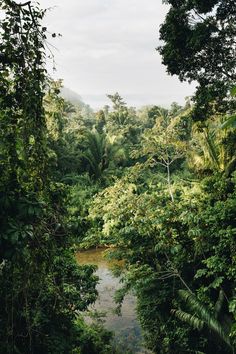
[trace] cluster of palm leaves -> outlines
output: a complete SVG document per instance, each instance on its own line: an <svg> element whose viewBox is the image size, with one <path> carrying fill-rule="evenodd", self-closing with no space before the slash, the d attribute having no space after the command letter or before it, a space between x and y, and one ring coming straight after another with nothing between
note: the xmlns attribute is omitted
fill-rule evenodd
<svg viewBox="0 0 236 354"><path fill-rule="evenodd" d="M99 133L95 130L90 132L86 132L85 141L86 150L83 154L83 158L87 163L89 172L95 179L99 179L102 175L104 171L116 165L121 162L124 156L124 151L122 147L117 143L108 138L110 137L104 133Z"/></svg>
<svg viewBox="0 0 236 354"><path fill-rule="evenodd" d="M230 320L226 316L222 316L222 311L225 299L225 296L223 290L219 291L218 299L214 305L213 310L209 308L204 304L191 292L187 290L179 290L179 296L183 301L189 312L184 311L180 309L173 309L172 312L177 318L184 322L188 324L195 329L200 331L205 330L210 338L215 337L215 342L220 341L224 343L228 347L230 352L234 351L230 342L229 336L231 325Z"/></svg>

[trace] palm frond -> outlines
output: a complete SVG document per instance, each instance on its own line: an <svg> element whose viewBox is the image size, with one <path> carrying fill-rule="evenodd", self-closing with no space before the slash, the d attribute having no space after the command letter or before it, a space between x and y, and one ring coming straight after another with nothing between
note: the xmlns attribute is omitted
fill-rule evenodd
<svg viewBox="0 0 236 354"><path fill-rule="evenodd" d="M218 316L222 308L224 302L224 298L225 298L223 290L222 289L219 291L219 295L214 307L215 312L216 316Z"/></svg>
<svg viewBox="0 0 236 354"><path fill-rule="evenodd" d="M214 142L214 136L209 134L209 133L205 131L204 134L205 140L207 144L208 150L209 155L212 160L213 164L218 168L220 164L219 163L219 159L218 154L215 143Z"/></svg>
<svg viewBox="0 0 236 354"><path fill-rule="evenodd" d="M214 332L221 340L231 347L231 344L228 336L223 326L217 319L216 313L211 312L206 306L197 299L195 295L186 290L180 290L179 293L181 298L185 301L188 306L200 320L204 322L206 326L209 330Z"/></svg>
<svg viewBox="0 0 236 354"><path fill-rule="evenodd" d="M222 124L221 124L220 128L222 129L231 128L235 128L236 126L236 116L235 114L233 115L228 117L226 121Z"/></svg>
<svg viewBox="0 0 236 354"><path fill-rule="evenodd" d="M199 318L194 315L192 315L181 310L174 310L174 309L170 311L173 314L179 319L183 322L184 322L190 325L195 329L199 330L203 329L204 323L205 322L199 319Z"/></svg>

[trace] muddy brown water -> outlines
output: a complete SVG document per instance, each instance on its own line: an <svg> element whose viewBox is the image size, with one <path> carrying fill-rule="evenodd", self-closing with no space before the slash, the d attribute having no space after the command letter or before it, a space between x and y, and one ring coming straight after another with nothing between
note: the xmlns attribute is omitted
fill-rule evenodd
<svg viewBox="0 0 236 354"><path fill-rule="evenodd" d="M133 294L127 294L122 305L121 317L114 313L116 305L113 298L116 290L121 287L119 279L113 276L111 269L112 264L104 258L104 249L95 249L83 251L77 253L77 260L79 264L93 264L97 266L96 274L99 278L99 282L97 286L99 296L95 304L91 308L92 311L94 309L100 312L105 312L106 316L104 319L104 326L108 329L113 331L115 335L114 341L119 348L120 349L126 351L132 351L132 353L146 354L151 352L144 349L140 326L137 320L136 311L136 300Z"/></svg>

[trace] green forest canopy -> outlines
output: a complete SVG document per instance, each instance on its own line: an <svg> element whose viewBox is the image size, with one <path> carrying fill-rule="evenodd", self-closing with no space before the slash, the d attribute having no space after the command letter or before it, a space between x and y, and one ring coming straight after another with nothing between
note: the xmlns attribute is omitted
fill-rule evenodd
<svg viewBox="0 0 236 354"><path fill-rule="evenodd" d="M0 316L2 324L0 330L0 348L7 353L117 353L111 342L112 334L97 323L89 325L83 320L83 313L97 298L95 267L77 265L74 255L77 248L108 246L110 258L124 261L115 271L121 278L123 287L115 294L118 306L127 292L134 291L137 298L137 312L147 347L155 353L234 353L236 345L235 256L236 245L235 150L236 143L235 128L235 24L236 4L232 1L196 1L184 0L168 1L170 8L160 33L163 44L160 51L169 73L179 75L181 80L196 80L199 84L194 98L183 107L173 103L169 109L154 105L137 110L127 105L118 93L108 95L111 105L94 112L80 103L73 104L60 97L61 83L50 80L45 69L47 29L40 24L45 12L28 2L21 4L6 0L0 4L3 15L0 30L0 73L1 79L0 102L0 209L0 256Z"/></svg>

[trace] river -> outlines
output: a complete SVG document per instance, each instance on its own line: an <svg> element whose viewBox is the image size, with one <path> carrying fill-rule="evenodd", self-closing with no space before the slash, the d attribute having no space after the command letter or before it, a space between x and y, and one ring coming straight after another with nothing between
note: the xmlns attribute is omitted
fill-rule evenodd
<svg viewBox="0 0 236 354"><path fill-rule="evenodd" d="M115 292L120 286L119 279L113 276L111 270L111 265L104 257L104 250L100 249L96 249L94 250L88 250L77 253L77 259L80 264L95 264L98 268L95 274L99 276L99 281L97 288L99 296L92 308L100 312L105 312L106 314L104 325L107 329L112 330L115 334L115 342L121 350L130 351L133 353L145 354L150 352L144 349L142 345L142 340L141 329L137 320L136 311L135 313L136 302L135 297L131 294L127 294L122 305L121 316L116 315L114 312L116 305L114 302L113 297Z"/></svg>

